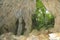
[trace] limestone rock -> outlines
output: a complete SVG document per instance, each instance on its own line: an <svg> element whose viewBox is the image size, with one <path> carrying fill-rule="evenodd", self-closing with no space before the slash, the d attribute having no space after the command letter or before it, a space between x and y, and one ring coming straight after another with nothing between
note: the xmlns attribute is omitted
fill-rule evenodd
<svg viewBox="0 0 60 40"><path fill-rule="evenodd" d="M7 32L10 32L15 33L16 29L16 19L17 21L15 14L18 8L17 3L18 0L17 1L11 0L0 0L1 5L0 6L0 34ZM1 1L2 1L2 2L1 3Z"/></svg>

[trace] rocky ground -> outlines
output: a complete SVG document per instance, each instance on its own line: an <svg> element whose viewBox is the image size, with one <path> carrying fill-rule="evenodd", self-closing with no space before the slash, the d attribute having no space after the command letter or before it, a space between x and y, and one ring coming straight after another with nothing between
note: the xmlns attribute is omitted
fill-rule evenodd
<svg viewBox="0 0 60 40"><path fill-rule="evenodd" d="M44 32L40 32L36 30L33 30L29 35L29 36L24 35L26 36L22 35L19 36L15 35L14 35L11 33L5 33L0 36L0 40L59 40L60 38L60 33L51 33L49 34L47 30Z"/></svg>
<svg viewBox="0 0 60 40"><path fill-rule="evenodd" d="M49 40L48 37L48 35L41 34L39 35L29 35L28 37L21 35L23 36L16 36L10 33L5 33L7 34L4 34L0 36L0 40Z"/></svg>
<svg viewBox="0 0 60 40"><path fill-rule="evenodd" d="M0 40L49 40L48 36L49 38L48 34L41 33L38 31L37 30L33 30L29 35L29 36L20 35L22 36L13 35L12 33L7 33L3 34L0 36Z"/></svg>

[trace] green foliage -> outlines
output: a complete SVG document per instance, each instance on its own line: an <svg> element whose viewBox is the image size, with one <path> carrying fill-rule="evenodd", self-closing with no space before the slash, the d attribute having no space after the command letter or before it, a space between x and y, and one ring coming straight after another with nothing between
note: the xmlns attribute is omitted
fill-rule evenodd
<svg viewBox="0 0 60 40"><path fill-rule="evenodd" d="M54 17L51 13L47 11L43 4L40 0L37 0L36 5L36 10L35 14L34 14L32 19L33 23L33 28L35 28L39 30L42 28L48 29L49 28L53 27L54 23Z"/></svg>

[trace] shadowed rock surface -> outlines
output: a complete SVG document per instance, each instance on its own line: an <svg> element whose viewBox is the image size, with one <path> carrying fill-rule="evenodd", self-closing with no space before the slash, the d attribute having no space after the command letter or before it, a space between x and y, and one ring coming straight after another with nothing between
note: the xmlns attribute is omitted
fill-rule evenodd
<svg viewBox="0 0 60 40"><path fill-rule="evenodd" d="M15 34L20 35L22 31L23 27L27 28L25 29L27 30L23 33L26 34L30 33L31 29L32 23L31 17L33 13L34 13L36 0L0 0L0 34L8 32L11 32ZM25 26L22 26L23 25L22 22L22 18L24 20Z"/></svg>

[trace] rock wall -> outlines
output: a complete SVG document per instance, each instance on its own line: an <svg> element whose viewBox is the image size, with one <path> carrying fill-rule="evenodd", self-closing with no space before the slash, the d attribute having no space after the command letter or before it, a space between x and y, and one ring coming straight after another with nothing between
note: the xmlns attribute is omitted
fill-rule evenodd
<svg viewBox="0 0 60 40"><path fill-rule="evenodd" d="M24 21L26 30L25 34L30 32L32 23L31 17L34 12L36 4L36 0L0 0L0 34L7 32L14 32L12 33L20 35L23 28L24 27L22 23L22 18ZM17 21L18 21L18 22L17 23ZM18 26L17 27L17 25L18 25Z"/></svg>

